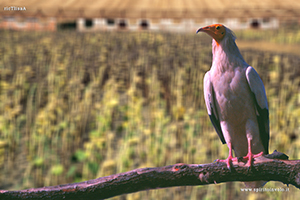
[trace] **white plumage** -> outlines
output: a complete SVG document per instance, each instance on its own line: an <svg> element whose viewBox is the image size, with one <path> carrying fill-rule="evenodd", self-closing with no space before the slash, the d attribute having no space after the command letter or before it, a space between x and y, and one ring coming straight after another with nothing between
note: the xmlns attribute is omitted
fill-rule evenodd
<svg viewBox="0 0 300 200"><path fill-rule="evenodd" d="M223 144L227 143L229 150L229 157L225 160L217 160L220 162L226 162L229 169L233 158L231 149L233 149L236 157L246 156L243 158L248 159L247 165L251 167L253 158L264 154L268 154L269 132L269 116L267 99L263 83L256 71L245 62L235 42L235 35L231 30L220 24L216 24L201 28L197 32L205 32L213 37L212 47L213 59L211 69L205 74L204 81L204 94L207 110L211 120ZM254 187L261 186L263 182L250 182L245 186Z"/></svg>

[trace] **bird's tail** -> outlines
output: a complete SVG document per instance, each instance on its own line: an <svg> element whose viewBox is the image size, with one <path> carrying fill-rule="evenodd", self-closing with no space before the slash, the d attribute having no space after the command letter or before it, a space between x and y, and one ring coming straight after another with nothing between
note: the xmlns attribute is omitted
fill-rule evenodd
<svg viewBox="0 0 300 200"><path fill-rule="evenodd" d="M289 157L285 154L277 151L278 150L273 150L275 151L271 154L264 155L264 157L271 159L277 159L288 160ZM259 188L264 186L267 182L268 181L250 181L248 182L244 182L245 186L245 187L250 188Z"/></svg>
<svg viewBox="0 0 300 200"><path fill-rule="evenodd" d="M244 182L246 188L260 188L264 186L267 182L268 181L247 181L249 182Z"/></svg>

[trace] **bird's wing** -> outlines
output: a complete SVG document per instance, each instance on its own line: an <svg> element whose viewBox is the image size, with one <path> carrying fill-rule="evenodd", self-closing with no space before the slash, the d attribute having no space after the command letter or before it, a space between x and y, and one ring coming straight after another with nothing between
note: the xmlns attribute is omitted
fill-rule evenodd
<svg viewBox="0 0 300 200"><path fill-rule="evenodd" d="M213 86L210 80L210 73L209 71L205 74L204 79L204 95L207 111L211 121L217 133L223 144L227 143L226 142L223 135L218 117L217 111L215 103L215 95L214 91Z"/></svg>
<svg viewBox="0 0 300 200"><path fill-rule="evenodd" d="M265 151L264 153L268 154L269 136L269 115L268 104L265 89L263 83L255 69L250 66L249 66L246 71L246 77L250 88L253 95L254 100L257 112L257 119L259 127L260 137L261 140L264 147Z"/></svg>

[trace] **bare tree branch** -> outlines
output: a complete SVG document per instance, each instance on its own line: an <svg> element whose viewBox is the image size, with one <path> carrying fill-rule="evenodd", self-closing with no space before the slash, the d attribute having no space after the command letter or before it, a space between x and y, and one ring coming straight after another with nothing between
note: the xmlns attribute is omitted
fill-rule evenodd
<svg viewBox="0 0 300 200"><path fill-rule="evenodd" d="M286 184L291 184L300 189L300 160L284 160L270 159L262 156L255 159L252 169L245 166L246 161L242 161L234 162L231 171L227 168L225 163L193 164L177 164L168 166L153 168L145 168L137 169L127 172L98 178L93 180L77 183L24 190L16 191L12 191L0 190L0 199L76 199L103 199L123 194L135 192L144 190L177 186L203 185L234 181L256 181L260 180L271 181L279 181Z"/></svg>

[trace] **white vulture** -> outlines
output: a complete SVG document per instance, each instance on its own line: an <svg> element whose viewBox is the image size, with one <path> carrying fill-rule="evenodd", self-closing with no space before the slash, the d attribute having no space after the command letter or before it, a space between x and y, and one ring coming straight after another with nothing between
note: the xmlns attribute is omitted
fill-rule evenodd
<svg viewBox="0 0 300 200"><path fill-rule="evenodd" d="M215 24L198 29L197 32L205 32L213 38L212 45L212 49L213 59L211 69L204 75L204 97L209 117L217 133L223 144L227 143L229 150L229 157L225 160L217 160L217 162L225 162L230 170L233 160L237 160L237 156L247 160L246 166L251 167L253 159L264 154L268 154L269 136L269 116L267 99L263 83L255 69L247 64L243 58L235 42L235 36L233 32L222 24ZM246 187L260 187L266 182L260 181L254 182L246 182ZM232 148L236 157L232 157Z"/></svg>

